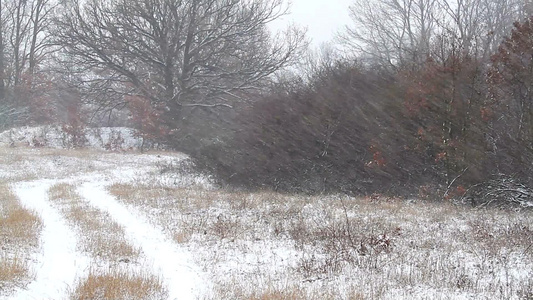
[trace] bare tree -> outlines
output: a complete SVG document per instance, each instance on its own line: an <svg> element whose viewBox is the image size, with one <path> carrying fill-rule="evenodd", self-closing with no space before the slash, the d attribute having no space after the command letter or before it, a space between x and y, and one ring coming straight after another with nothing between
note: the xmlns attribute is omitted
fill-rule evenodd
<svg viewBox="0 0 533 300"><path fill-rule="evenodd" d="M23 74L33 76L38 65L49 52L51 46L48 31L54 6L50 0L18 0L16 1L3 1L0 5L0 47L1 53L0 68L3 73L4 85L11 86L18 86L22 80Z"/></svg>
<svg viewBox="0 0 533 300"><path fill-rule="evenodd" d="M0 5L0 101L2 106L31 111L28 107L38 102L44 105L45 100L43 87L50 87L35 79L38 72L54 47L50 44L49 28L55 4L55 0L1 0ZM42 109L37 109L33 109L34 112Z"/></svg>
<svg viewBox="0 0 533 300"><path fill-rule="evenodd" d="M356 0L350 8L351 16L353 22L352 26L347 26L345 32L339 34L339 38L343 45L357 54L369 59L382 65L395 68L406 63L419 62L427 57L432 36L435 32L439 15L437 8L437 0Z"/></svg>
<svg viewBox="0 0 533 300"><path fill-rule="evenodd" d="M525 2L521 0L440 0L439 5L445 13L446 18L441 26L444 32L454 40L453 44L463 52L463 55L468 55L480 58L485 61L494 53L504 37L510 32L513 23L525 17Z"/></svg>
<svg viewBox="0 0 533 300"><path fill-rule="evenodd" d="M524 18L530 8L529 2L522 0L374 0L370 1L356 0L350 9L353 22L339 37L343 45L357 54L385 66L396 68L407 63L418 65L429 57L441 62L445 61L450 56L461 54L482 59L486 61L497 48L502 39L510 32L513 22Z"/></svg>
<svg viewBox="0 0 533 300"><path fill-rule="evenodd" d="M481 36L483 39L482 44L483 48L481 53L484 60L488 60L492 54L496 52L499 46L507 35L508 36L513 28L513 24L518 21L524 20L530 16L533 11L530 10L529 0L501 0L497 1L483 0L484 10L485 14L482 18L483 22L483 30Z"/></svg>
<svg viewBox="0 0 533 300"><path fill-rule="evenodd" d="M72 64L85 76L84 84L96 85L108 94L119 95L118 101L125 101L120 95L134 95L148 100L152 106L161 108L171 120L185 107L198 106L204 107L231 106L231 102L241 98L245 93L258 89L263 81L275 72L292 63L305 42L302 32L293 28L277 39L270 38L266 25L284 14L286 9L281 0L193 0L189 1L173 0L92 0L82 3L74 0L65 5L61 17L57 19L58 30L56 34ZM117 102L99 103L111 108L116 106Z"/></svg>
<svg viewBox="0 0 533 300"><path fill-rule="evenodd" d="M56 5L50 0L34 0L31 4L30 24L31 32L29 39L29 49L27 54L28 58L28 72L30 76L30 81L29 85L32 86L33 78L36 72L38 66L46 56L53 52L56 48L52 45L50 33L52 18Z"/></svg>
<svg viewBox="0 0 533 300"><path fill-rule="evenodd" d="M18 0L12 2L11 12L12 20L12 30L10 42L13 50L14 80L14 86L18 85L22 76L22 68L25 63L25 43L26 37L29 31L30 21L27 3L27 0Z"/></svg>

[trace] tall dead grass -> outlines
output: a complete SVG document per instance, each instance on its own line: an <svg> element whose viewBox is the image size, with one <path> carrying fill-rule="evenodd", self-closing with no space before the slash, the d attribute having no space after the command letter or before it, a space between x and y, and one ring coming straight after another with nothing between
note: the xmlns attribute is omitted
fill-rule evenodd
<svg viewBox="0 0 533 300"><path fill-rule="evenodd" d="M120 183L111 185L108 189L110 193L123 202L138 205L144 205L156 208L163 208L166 206L188 212L211 208L222 203L229 205L232 209L241 210L257 209L263 206L276 204L285 205L300 202L303 198L266 191L254 193L249 193L238 191L212 190L204 189L197 187L172 187L161 185L151 185L140 183L126 184Z"/></svg>
<svg viewBox="0 0 533 300"><path fill-rule="evenodd" d="M223 266L237 256L245 256L249 259L254 248L253 243L266 241L266 245L290 245L299 254L292 268L277 270L290 282L305 282L288 289L272 289L263 283L238 287L234 282L245 282L247 278L268 277L270 265L259 266L248 274L239 269L224 278L218 278L214 284L218 299L337 299L341 297L355 299L391 299L397 296L404 299L420 297L420 289L429 291L428 297L439 299L477 294L494 295L499 298L510 298L525 294L532 284L526 279L527 269L533 265L533 215L529 212L517 213L492 209L478 210L445 202L409 201L377 195L364 198L356 198L338 195L320 196L285 195L272 192L249 193L189 188L176 188L138 184L121 184L111 186L110 191L122 201L141 209L172 234L179 243L193 242L196 248L205 246L203 257L207 271ZM341 287L335 284L336 280L346 282Z"/></svg>
<svg viewBox="0 0 533 300"><path fill-rule="evenodd" d="M171 187L159 185L135 184L113 184L107 190L121 202L131 205L147 208L161 212L153 221L161 227L167 229L175 242L182 244L191 240L193 235L205 235L219 239L225 239L234 240L244 233L249 233L251 229L246 227L253 227L254 224L241 223L239 215L229 215L211 214L209 211L216 207L221 207L229 208L233 211L240 211L244 213L259 209L264 206L284 207L289 204L295 213L300 207L298 198L271 192L261 192L252 194L243 192L235 192L220 190L208 190L195 187Z"/></svg>
<svg viewBox="0 0 533 300"><path fill-rule="evenodd" d="M0 258L0 290L2 290L2 286L14 285L17 281L28 279L31 275L30 268L27 260L18 256L2 255Z"/></svg>
<svg viewBox="0 0 533 300"><path fill-rule="evenodd" d="M21 206L17 198L6 183L0 186L0 236L1 248L3 252L0 258L0 290L2 290L2 286L8 287L13 285L18 282L30 279L32 275L28 259L32 252L38 247L40 234L42 229L42 221L37 214Z"/></svg>
<svg viewBox="0 0 533 300"><path fill-rule="evenodd" d="M334 294L330 291L326 289L320 289L310 290L304 285L299 285L295 283L290 284L284 283L263 282L251 282L231 280L231 284L216 286L215 295L207 299L229 299L258 300L305 300L309 299L332 300L338 299L355 300L362 300L366 299L363 294L354 290L347 291L345 295Z"/></svg>
<svg viewBox="0 0 533 300"><path fill-rule="evenodd" d="M124 300L166 299L166 291L163 286L160 278L144 274L135 274L115 269L101 273L91 271L89 275L78 283L71 293L70 299L75 300L103 299Z"/></svg>
<svg viewBox="0 0 533 300"><path fill-rule="evenodd" d="M97 210L84 201L76 192L76 187L70 184L60 183L51 187L49 191L49 197L52 202L61 209L62 213L70 223L77 227L81 240L80 249L87 252L95 259L102 260L110 264L110 269L95 268L90 270L88 276L79 281L70 294L70 298L78 300L91 299L140 299L164 299L166 291L163 287L161 279L151 275L118 268L116 262L128 262L138 260L141 250L129 244L124 237L124 228L113 221L108 213Z"/></svg>
<svg viewBox="0 0 533 300"><path fill-rule="evenodd" d="M76 188L72 184L60 183L52 186L49 191L49 199L60 207L62 212L69 222L74 225L79 229L82 242L80 246L82 250L96 257L117 261L127 259L132 260L136 260L140 253L140 249L136 248L126 241L123 227L113 221L109 214L98 210L88 205L76 192Z"/></svg>

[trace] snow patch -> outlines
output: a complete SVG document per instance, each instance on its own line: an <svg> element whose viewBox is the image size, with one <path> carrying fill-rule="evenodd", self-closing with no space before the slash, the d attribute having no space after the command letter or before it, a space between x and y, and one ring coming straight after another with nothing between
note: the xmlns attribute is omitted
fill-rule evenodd
<svg viewBox="0 0 533 300"><path fill-rule="evenodd" d="M205 285L200 277L200 270L192 263L193 261L191 254L184 250L179 248L158 229L153 226L141 216L132 213L105 190L103 183L95 182L89 182L82 185L79 189L79 193L95 207L110 214L114 221L124 227L126 237L132 244L141 248L148 261L146 265L152 265L156 275L161 275L163 281L167 286L169 294L169 299L198 299L203 289L205 289Z"/></svg>
<svg viewBox="0 0 533 300"><path fill-rule="evenodd" d="M76 235L68 226L66 222L61 216L48 202L47 192L52 183L51 181L37 181L29 183L20 183L13 186L13 189L18 196L22 205L37 212L42 219L44 224L41 237L41 253L36 254L36 260L39 264L36 268L36 278L26 288L17 290L14 295L9 299L67 299L68 290L74 287L76 280L80 276L79 271L84 272L89 266L89 258L76 251L77 239Z"/></svg>
<svg viewBox="0 0 533 300"><path fill-rule="evenodd" d="M81 129L80 137L74 137L71 133L67 132L63 126L59 126L45 125L47 126L27 127L14 128L0 133L0 146L17 146L46 147L62 149L82 146L87 148L103 150L120 150L139 149L142 147L147 147L149 143L143 143L143 139L138 135L135 129L124 127L112 127L90 128Z"/></svg>

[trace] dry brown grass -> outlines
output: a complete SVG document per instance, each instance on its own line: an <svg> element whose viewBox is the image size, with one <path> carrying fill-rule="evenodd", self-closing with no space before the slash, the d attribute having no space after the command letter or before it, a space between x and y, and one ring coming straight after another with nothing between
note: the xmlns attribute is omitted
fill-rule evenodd
<svg viewBox="0 0 533 300"><path fill-rule="evenodd" d="M109 187L109 192L123 202L131 204L141 205L146 205L157 208L160 208L165 205L170 205L182 209L192 210L209 208L220 195L216 192L186 188L173 188L162 186L156 186L141 184L114 184Z"/></svg>
<svg viewBox="0 0 533 300"><path fill-rule="evenodd" d="M60 206L62 212L70 223L75 225L81 231L82 242L80 246L82 250L88 252L94 257L99 257L115 261L126 258L133 259L137 259L140 253L140 249L134 247L126 241L123 227L113 221L108 213L100 211L90 206L82 200L80 196L76 193L74 186L69 184L61 183L51 187L49 191L49 199Z"/></svg>
<svg viewBox="0 0 533 300"><path fill-rule="evenodd" d="M0 258L0 288L5 285L8 286L20 281L29 279L31 276L31 271L26 256L31 254L31 251L37 248L42 227L42 220L34 213L21 206L16 197L7 185L0 185L0 241L2 245L3 254ZM22 251L26 249L30 251Z"/></svg>
<svg viewBox="0 0 533 300"><path fill-rule="evenodd" d="M301 291L298 290L294 291L283 291L276 290L272 291L267 291L263 293L260 293L252 295L245 299L254 300L286 300L290 299L291 300L302 300L306 299L306 297L302 295Z"/></svg>
<svg viewBox="0 0 533 300"><path fill-rule="evenodd" d="M9 165L18 163L24 160L24 155L22 154L16 149L8 147L0 147L0 163Z"/></svg>
<svg viewBox="0 0 533 300"><path fill-rule="evenodd" d="M67 149L43 148L39 150L41 151L41 156L62 156L75 158L79 158L85 160L91 160L104 153L106 153L102 150L92 149L87 148Z"/></svg>
<svg viewBox="0 0 533 300"><path fill-rule="evenodd" d="M271 192L262 192L253 194L241 192L232 192L221 190L208 190L196 188L174 188L163 186L154 186L142 184L113 184L108 188L111 194L124 203L137 206L153 208L164 213L153 219L161 227L168 229L169 233L177 243L185 243L191 240L193 234L207 234L218 239L234 239L244 232L250 231L242 226L254 226L254 224L242 224L237 216L227 216L206 214L205 211L221 205L236 211L249 211L265 206L277 205L281 206L290 205L296 208L292 211L298 212L299 206L293 201L289 201L291 197ZM169 224L178 224L178 226L169 226ZM198 211L203 212L198 215ZM179 215L179 218L174 218Z"/></svg>
<svg viewBox="0 0 533 300"><path fill-rule="evenodd" d="M53 201L70 201L75 202L73 201L79 202L79 197L76 193L74 188L71 184L65 183L59 183L50 187L48 194L49 194L49 199Z"/></svg>
<svg viewBox="0 0 533 300"><path fill-rule="evenodd" d="M518 213L487 209L478 210L444 201L407 200L376 195L364 198L355 198L341 195L319 196L285 195L266 191L254 193L199 189L194 187L184 188L172 188L146 184L128 185L113 185L110 190L117 198L142 210L174 236L174 240L179 243L193 242L195 246L205 247L205 270L213 270L238 256L255 257L250 253L258 250L252 245L257 241L275 247L280 244L292 245L294 251L301 253L292 269L278 270L292 282L307 282L292 288L270 288L263 280L269 271L268 263L255 269L237 270L214 283L216 299L336 299L340 297L350 299L378 299L400 297L407 298L420 296L415 287L427 288L429 298L440 299L452 298L467 294L495 295L499 298L506 299L526 292L531 285L523 277L533 258L533 225L531 212ZM341 290L333 281L315 279L334 278L345 281ZM240 284L257 278L257 284ZM494 274L499 274L505 281L497 280ZM263 252L257 251L259 261Z"/></svg>
<svg viewBox="0 0 533 300"><path fill-rule="evenodd" d="M24 181L28 181L37 179L37 176L32 172L19 167L21 165L27 162L28 156L17 149L6 147L0 146L0 165L2 169L9 170L8 174L3 174L0 179L0 184L8 184L13 182Z"/></svg>
<svg viewBox="0 0 533 300"><path fill-rule="evenodd" d="M355 300L362 300L366 299L363 294L352 290L342 297L330 293L330 291L317 289L312 291L307 289L305 286L289 285L274 286L274 284L272 283L259 284L261 283L239 282L234 280L229 284L216 287L216 295L208 299L233 299L256 300L305 300L309 299L332 300L338 299Z"/></svg>
<svg viewBox="0 0 533 300"><path fill-rule="evenodd" d="M21 162L28 159L35 159L40 157L61 156L71 157L89 160L102 152L97 150L89 149L65 149L43 148L34 148L27 146L22 145L15 147L10 147L0 146L0 163L5 164L13 164Z"/></svg>
<svg viewBox="0 0 533 300"><path fill-rule="evenodd" d="M126 184L120 183L111 185L108 189L110 193L123 202L130 204L147 206L158 209L167 208L178 209L183 212L192 212L200 210L208 209L221 204L227 205L234 210L251 210L265 207L266 206L290 206L297 210L304 204L311 200L311 197L298 197L276 193L271 191L263 191L255 193L250 193L238 191L214 190L205 189L197 186L189 187L170 187L161 185L137 184Z"/></svg>
<svg viewBox="0 0 533 300"><path fill-rule="evenodd" d="M184 230L182 229L183 230L178 230L174 231L172 235L172 239L177 243L179 244L183 244L189 242L191 239L192 235L191 231Z"/></svg>
<svg viewBox="0 0 533 300"><path fill-rule="evenodd" d="M0 185L0 239L9 245L14 245L18 246L23 245L34 245L38 242L38 238L42 227L42 221L35 213L21 206L16 197L7 185Z"/></svg>
<svg viewBox="0 0 533 300"><path fill-rule="evenodd" d="M0 166L11 170L7 177L0 179L0 182L11 182L28 181L46 178L68 177L81 171L89 170L94 170L92 160L97 158L98 152L90 150L72 150L22 147L13 148L0 146ZM62 168L63 161L67 161L72 166L69 168ZM52 165L52 173L51 169L50 165Z"/></svg>
<svg viewBox="0 0 533 300"><path fill-rule="evenodd" d="M275 287L270 283L265 284L264 286L258 285L254 286L252 292L247 285L254 285L251 283L234 281L230 284L216 287L216 297L210 299L232 299L255 300L302 300L309 299L309 295L300 287L294 286ZM326 297L321 299L330 299Z"/></svg>
<svg viewBox="0 0 533 300"><path fill-rule="evenodd" d="M40 229L42 225L41 220L32 212L20 206L10 206L0 220L0 236L7 242L19 244L35 244L39 235Z"/></svg>
<svg viewBox="0 0 533 300"><path fill-rule="evenodd" d="M95 299L132 300L161 299L165 299L166 292L163 287L161 279L153 276L142 274L133 274L118 270L112 270L101 274L97 274L92 271L86 278L79 282L71 294L70 299L77 300Z"/></svg>
<svg viewBox="0 0 533 300"><path fill-rule="evenodd" d="M28 261L17 256L11 256L3 255L0 259L0 290L2 290L2 286L7 283L14 283L20 280L28 279L31 275L29 266Z"/></svg>

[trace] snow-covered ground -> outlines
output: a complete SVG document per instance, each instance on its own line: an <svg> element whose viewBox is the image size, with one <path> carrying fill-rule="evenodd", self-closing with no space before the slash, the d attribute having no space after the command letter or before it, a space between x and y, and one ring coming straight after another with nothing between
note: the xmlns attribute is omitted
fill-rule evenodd
<svg viewBox="0 0 533 300"><path fill-rule="evenodd" d="M36 263L36 278L27 286L16 291L10 296L14 299L63 299L67 298L66 292L68 287L74 285L76 278L89 267L89 260L84 254L76 251L77 238L75 234L68 226L65 221L57 211L53 209L47 199L47 192L53 181L36 181L29 183L19 183L14 185L15 191L23 205L39 213L44 221L44 227L41 238L41 248L42 252L37 256Z"/></svg>
<svg viewBox="0 0 533 300"><path fill-rule="evenodd" d="M205 288L205 282L200 276L201 271L194 263L191 253L175 244L159 229L153 226L141 215L130 212L126 207L118 202L107 192L105 183L96 181L82 184L79 190L80 194L85 196L93 206L110 214L112 218L125 228L128 239L132 241L134 245L139 246L149 259L148 264L154 268L156 274L160 274L167 285L169 299L197 299L203 292Z"/></svg>
<svg viewBox="0 0 533 300"><path fill-rule="evenodd" d="M78 286L90 273L105 273L110 267L158 278L168 299L532 299L533 291L533 215L531 211L516 212L492 209L473 209L446 203L427 203L413 199L409 201L379 197L359 199L338 195L314 197L278 194L271 192L250 193L220 189L211 183L208 177L190 173L185 155L171 152L106 152L98 150L68 150L57 148L28 148L18 144L0 148L0 182L9 184L23 206L38 213L43 221L39 250L30 254L34 276L28 283L15 284L13 289L0 291L0 299L70 299ZM74 200L58 203L49 199L50 190L63 182L75 187L82 206L104 214L121 229L103 233L110 236L120 234L126 243L138 250L138 257L126 259L88 251L82 244L91 235L73 224L65 208L74 207ZM158 299L162 294L151 294L150 299ZM102 293L97 299L107 299Z"/></svg>
<svg viewBox="0 0 533 300"><path fill-rule="evenodd" d="M47 147L60 149L67 148L86 148L104 150L125 150L140 149L141 147L150 148L152 145L147 141L143 141L142 137L133 129L122 127L114 127L92 128L77 129L69 127L56 125L48 125L44 126L14 128L0 133L0 146L18 146Z"/></svg>
<svg viewBox="0 0 533 300"><path fill-rule="evenodd" d="M144 216L130 212L125 206L117 202L106 190L106 186L114 182L129 182L138 176L157 168L157 164L184 159L184 155L162 153L145 155L137 154L109 154L81 151L71 156L61 150L48 149L2 148L3 163L0 167L0 181L9 183L23 206L38 213L42 218L44 225L41 236L40 253L34 253L34 261L35 279L29 284L8 293L0 292L0 299L68 299L77 282L96 268L103 268L97 264L92 266L87 254L79 250L77 232L50 202L47 196L51 186L64 182L77 186L79 193L88 204L110 215L117 223L125 228L127 240L142 250L143 255L141 271L150 273L161 278L170 299L196 299L205 293L207 286L205 275L195 263L188 250L174 243L158 228L150 224Z"/></svg>

